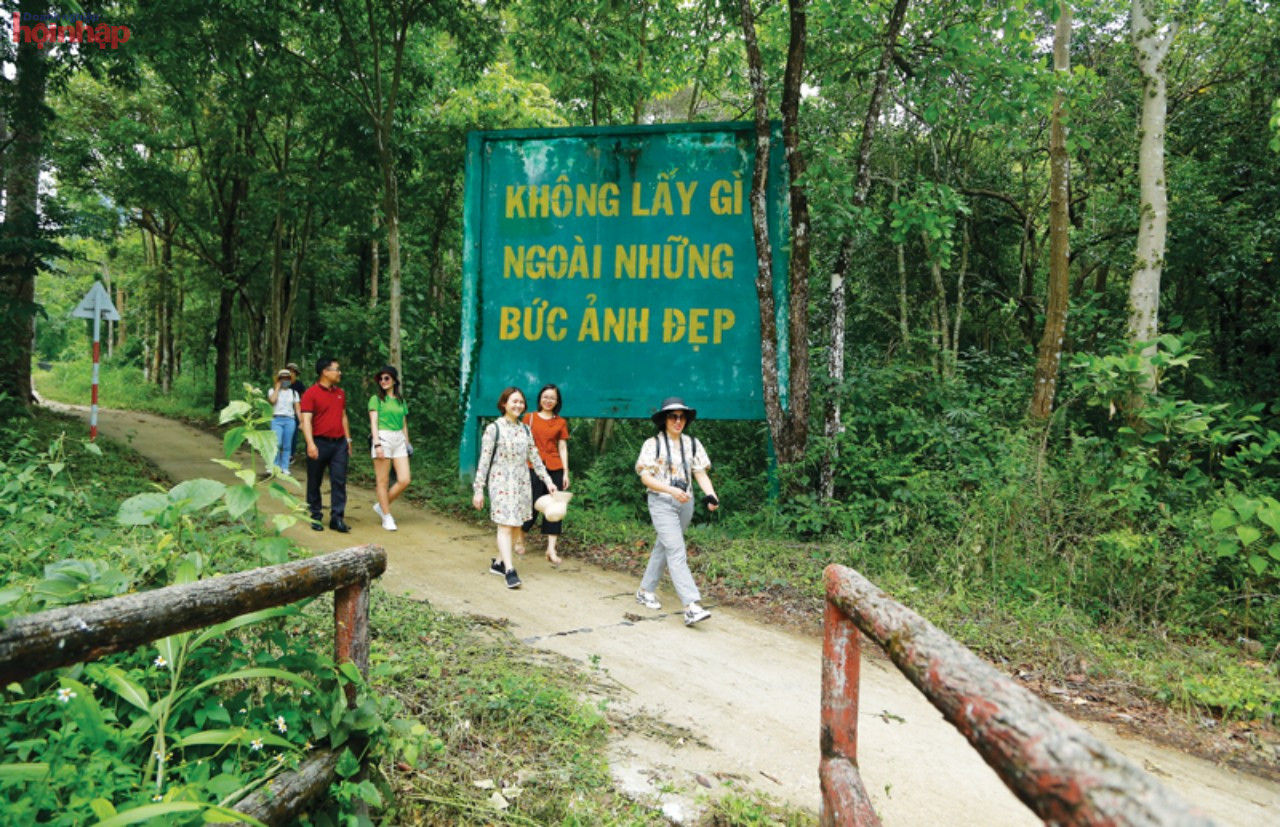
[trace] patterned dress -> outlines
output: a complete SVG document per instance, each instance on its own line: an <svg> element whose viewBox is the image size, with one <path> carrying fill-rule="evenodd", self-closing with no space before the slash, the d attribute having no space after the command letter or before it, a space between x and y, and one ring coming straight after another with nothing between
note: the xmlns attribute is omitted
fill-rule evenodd
<svg viewBox="0 0 1280 827"><path fill-rule="evenodd" d="M527 427L519 423L511 423L505 416L486 426L483 436L480 459L473 490L481 492L487 478L491 509L490 516L495 524L507 526L521 526L532 517L532 496L529 465L546 484L552 483Z"/></svg>

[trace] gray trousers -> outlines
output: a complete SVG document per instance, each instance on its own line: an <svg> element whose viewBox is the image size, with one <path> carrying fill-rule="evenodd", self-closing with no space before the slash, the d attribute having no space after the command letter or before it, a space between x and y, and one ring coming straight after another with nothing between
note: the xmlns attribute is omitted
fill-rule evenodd
<svg viewBox="0 0 1280 827"><path fill-rule="evenodd" d="M690 523L694 512L694 503L692 499L682 504L669 497L651 491L648 495L648 504L652 523L657 534L646 570L641 582L641 589L647 592L655 592L665 567L669 572L673 586L682 605L686 606L700 600L700 594L688 566L684 536L684 531Z"/></svg>

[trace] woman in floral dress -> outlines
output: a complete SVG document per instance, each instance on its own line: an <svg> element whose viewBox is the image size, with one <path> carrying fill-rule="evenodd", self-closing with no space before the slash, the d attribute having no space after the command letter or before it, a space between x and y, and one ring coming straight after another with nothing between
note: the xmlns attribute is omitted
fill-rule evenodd
<svg viewBox="0 0 1280 827"><path fill-rule="evenodd" d="M512 552L515 534L532 515L532 492L529 471L530 466L551 492L558 490L539 454L528 428L519 421L527 405L522 392L514 387L507 387L500 396L496 407L503 415L485 428L482 443L480 460L473 488L473 506L479 511L483 506L486 481L489 489L491 519L497 526L496 541L499 557L491 561L490 572L505 577L507 588L514 589L522 585L512 561Z"/></svg>

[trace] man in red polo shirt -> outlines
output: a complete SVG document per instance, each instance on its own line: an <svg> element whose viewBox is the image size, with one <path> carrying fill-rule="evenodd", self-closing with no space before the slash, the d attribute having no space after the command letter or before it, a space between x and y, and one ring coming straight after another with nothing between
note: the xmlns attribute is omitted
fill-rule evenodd
<svg viewBox="0 0 1280 827"><path fill-rule="evenodd" d="M341 370L336 360L326 357L316 362L318 381L305 391L300 402L301 426L307 446L307 501L311 516L311 528L316 531L323 531L322 517L321 479L327 467L330 478L330 529L344 533L351 530L344 520L346 497L346 478L351 444L350 427L345 408L345 394L338 386L341 380Z"/></svg>

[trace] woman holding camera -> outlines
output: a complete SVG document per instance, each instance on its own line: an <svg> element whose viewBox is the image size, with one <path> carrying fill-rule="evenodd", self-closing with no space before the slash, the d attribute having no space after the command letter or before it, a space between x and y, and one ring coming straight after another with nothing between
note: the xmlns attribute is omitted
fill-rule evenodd
<svg viewBox="0 0 1280 827"><path fill-rule="evenodd" d="M273 408L271 428L276 437L278 449L274 464L282 475L290 476L290 462L294 437L300 418L300 395L291 388L293 374L287 369L280 369L277 374L272 388L268 393L268 399Z"/></svg>
<svg viewBox="0 0 1280 827"><path fill-rule="evenodd" d="M662 608L654 592L666 567L677 595L684 607L684 623L689 626L710 618L710 612L700 606L700 594L688 566L684 533L692 519L694 505L691 484L695 479L704 495L703 500L710 511L717 510L719 502L707 472L710 461L700 441L683 433L685 429L696 417L696 410L687 406L680 397L668 397L651 418L659 431L643 443L635 468L648 492L648 506L656 537L647 567L636 595L636 602L652 610Z"/></svg>

